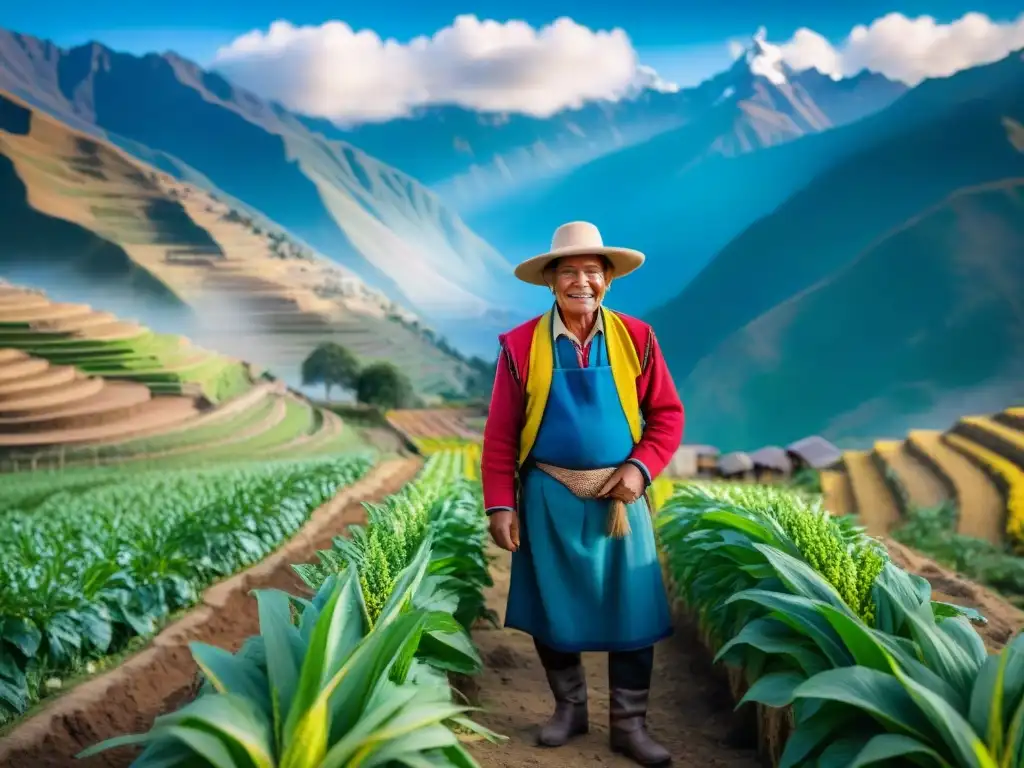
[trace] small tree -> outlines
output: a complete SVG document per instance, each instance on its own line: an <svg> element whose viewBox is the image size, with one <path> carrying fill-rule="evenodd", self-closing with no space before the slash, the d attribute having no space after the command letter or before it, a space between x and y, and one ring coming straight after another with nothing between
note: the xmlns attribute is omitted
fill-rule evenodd
<svg viewBox="0 0 1024 768"><path fill-rule="evenodd" d="M337 386L351 390L355 388L360 374L360 365L358 359L346 348L333 342L324 342L317 346L303 362L301 372L303 385L320 384L325 385L325 399L329 400L331 386Z"/></svg>
<svg viewBox="0 0 1024 768"><path fill-rule="evenodd" d="M406 407L411 404L414 398L414 390L408 377L392 364L388 362L380 362L371 365L362 370L358 377L356 388L357 397L360 402L386 409Z"/></svg>

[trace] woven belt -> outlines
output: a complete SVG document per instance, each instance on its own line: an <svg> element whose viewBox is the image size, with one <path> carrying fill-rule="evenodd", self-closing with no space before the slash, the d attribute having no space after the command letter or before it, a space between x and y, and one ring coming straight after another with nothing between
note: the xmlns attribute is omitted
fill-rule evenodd
<svg viewBox="0 0 1024 768"><path fill-rule="evenodd" d="M563 468L539 462L535 462L534 466L558 481L577 497L587 499L595 498L609 478L617 471L618 467L602 468L587 470L576 470ZM630 533L627 510L625 502L610 499L611 506L608 519L608 535L614 538L621 538Z"/></svg>

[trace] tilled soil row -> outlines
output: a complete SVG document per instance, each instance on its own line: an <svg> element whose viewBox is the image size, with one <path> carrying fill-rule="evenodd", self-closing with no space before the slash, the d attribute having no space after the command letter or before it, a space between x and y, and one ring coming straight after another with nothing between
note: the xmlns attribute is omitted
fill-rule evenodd
<svg viewBox="0 0 1024 768"><path fill-rule="evenodd" d="M249 592L254 589L278 588L300 594L309 593L290 566L315 560L315 550L330 548L332 538L351 525L366 521L362 501L380 501L412 480L422 464L417 458L387 460L315 511L300 531L284 546L262 562L205 590L200 605L157 635L147 648L116 668L78 686L17 727L0 742L0 767L5 768L123 768L131 763L138 751L126 747L103 753L82 761L73 757L84 748L113 736L147 731L156 717L178 708L190 698L197 669L187 645L196 640L234 651L259 630L256 601Z"/></svg>

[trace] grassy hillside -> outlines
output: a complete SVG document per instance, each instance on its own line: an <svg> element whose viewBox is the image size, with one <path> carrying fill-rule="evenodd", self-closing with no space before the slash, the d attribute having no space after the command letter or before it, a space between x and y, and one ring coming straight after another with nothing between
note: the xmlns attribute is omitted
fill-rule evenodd
<svg viewBox="0 0 1024 768"><path fill-rule="evenodd" d="M961 189L1012 178L1024 172L1024 156L1015 145L1007 120L1024 120L1024 63L1008 60L1017 77L999 89L962 102L956 77L946 82L951 107L939 111L927 122L883 136L814 177L806 186L730 242L679 296L649 314L649 320L666 333L665 348L676 375L683 377L724 338L764 312L833 274L893 231ZM668 330L677 327L700 327L703 332L683 337Z"/></svg>
<svg viewBox="0 0 1024 768"><path fill-rule="evenodd" d="M457 342L459 333L472 339L490 309L516 306L502 291L512 267L498 252L468 229L435 195L409 177L344 142L326 139L288 112L173 54L136 57L91 44L64 50L43 41L0 31L0 85L69 123L101 134L133 153L155 154L166 171L193 178L184 165L198 173L197 181L209 183L251 206L374 286L383 289L391 299L409 305ZM493 334L484 329L488 353L493 351Z"/></svg>
<svg viewBox="0 0 1024 768"><path fill-rule="evenodd" d="M758 280L735 282L730 308L734 318L748 310L752 287L794 294L723 340L680 384L688 411L688 439L729 446L781 442L814 432L848 445L870 444L874 436L898 434L914 426L934 427L967 410L985 411L1024 397L1024 248L1024 182L1016 180L963 189L868 246L851 262L803 291L787 284L792 272L751 268ZM789 267L798 259L805 272L827 269L827 259L856 234L821 212L818 225L831 236L817 250L796 249ZM691 334L673 333L663 319L659 331L670 366L676 364L688 344L700 344Z"/></svg>
<svg viewBox="0 0 1024 768"><path fill-rule="evenodd" d="M333 340L347 346L367 361L382 359L400 363L422 393L460 392L473 369L460 358L433 341L395 304L334 263L262 225L215 196L148 167L108 143L72 129L14 97L0 92L0 253L0 270L7 276L58 290L65 297L109 307L108 300L131 305L133 314L162 319L166 329L186 334L208 347L258 363L295 382L299 363L321 340Z"/></svg>
<svg viewBox="0 0 1024 768"><path fill-rule="evenodd" d="M95 365L95 350L81 346L56 357L42 344L36 346L46 357L9 347L0 330L0 471L22 472L43 469L64 469L130 462L165 466L341 453L360 446L360 436L333 413L292 394L282 384L249 380L242 365L216 360L224 374L219 402L202 395L187 382L169 383L184 374L170 363L151 359L152 368L142 371L128 369L126 360Z"/></svg>

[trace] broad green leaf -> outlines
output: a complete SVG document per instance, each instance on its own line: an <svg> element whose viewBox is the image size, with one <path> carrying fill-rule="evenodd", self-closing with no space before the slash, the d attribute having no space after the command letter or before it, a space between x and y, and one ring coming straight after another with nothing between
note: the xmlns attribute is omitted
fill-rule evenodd
<svg viewBox="0 0 1024 768"><path fill-rule="evenodd" d="M365 628L356 594L361 590L356 572L353 568L339 578L330 597L319 614L303 659L298 684L285 722L281 741L288 755L294 739L298 737L296 730L301 721L305 739L323 738L323 745L319 747L310 742L308 749L321 755L325 752L328 729L326 698L314 708L314 703L321 699L321 692L363 638ZM322 717L325 721L315 725L311 720L315 708L316 717Z"/></svg>
<svg viewBox="0 0 1024 768"><path fill-rule="evenodd" d="M817 609L817 604L803 597L759 589L748 589L733 595L724 602L730 604L741 601L750 601L771 610L776 618L810 638L834 666L842 666L852 663L852 657L842 644L838 635Z"/></svg>
<svg viewBox="0 0 1024 768"><path fill-rule="evenodd" d="M914 738L898 734L881 734L872 738L856 755L853 761L849 763L848 768L861 768L865 766L872 765L899 757L926 757L942 768L950 768L950 764L935 750Z"/></svg>
<svg viewBox="0 0 1024 768"><path fill-rule="evenodd" d="M932 724L916 705L915 701L897 678L891 675L861 666L849 666L822 672L800 685L793 694L797 698L815 698L844 703L862 710L895 732L914 736L928 744L935 732Z"/></svg>
<svg viewBox="0 0 1024 768"><path fill-rule="evenodd" d="M772 547L761 544L753 545L762 553L788 588L794 594L830 605L852 617L856 616L836 590L825 578L804 562Z"/></svg>
<svg viewBox="0 0 1024 768"><path fill-rule="evenodd" d="M214 768L237 768L229 748L216 735L194 728L186 726L168 726L162 729L162 735L174 738L183 742L197 755L201 756L205 760ZM268 768L273 763L267 763Z"/></svg>
<svg viewBox="0 0 1024 768"><path fill-rule="evenodd" d="M949 756L957 764L971 768L998 768L997 764L990 754L982 741L969 724L950 703L896 669L895 676L904 687L919 709L926 714L934 728L945 743L942 753Z"/></svg>
<svg viewBox="0 0 1024 768"><path fill-rule="evenodd" d="M829 667L828 663L822 655L801 633L775 618L765 617L748 622L736 637L726 642L720 649L715 658L715 662L732 658L742 659L742 654L734 653L740 646L747 645L768 654L788 656L802 669L808 677Z"/></svg>
<svg viewBox="0 0 1024 768"><path fill-rule="evenodd" d="M271 699L274 715L274 731L280 741L283 737L285 724L298 686L301 658L296 653L292 636L299 634L291 620L289 600L285 593L275 590L256 590L260 627L260 633L264 641L268 677L271 689Z"/></svg>
<svg viewBox="0 0 1024 768"><path fill-rule="evenodd" d="M413 596L426 574L430 559L431 549L431 536L428 532L414 558L402 572L396 580L392 591L382 609L377 624L386 624L393 620L398 613L410 604Z"/></svg>
<svg viewBox="0 0 1024 768"><path fill-rule="evenodd" d="M889 672L892 667L892 659L881 644L876 640L875 633L857 617L846 611L842 611L830 605L821 605L819 610L840 637L856 664L883 672Z"/></svg>
<svg viewBox="0 0 1024 768"><path fill-rule="evenodd" d="M856 709L824 700L818 710L804 721L798 722L796 727L787 740L777 768L794 768L802 764L804 760L816 753L823 745L834 740L834 735L853 726L858 716ZM811 699L799 699L794 702L794 706L804 701L815 701Z"/></svg>
<svg viewBox="0 0 1024 768"><path fill-rule="evenodd" d="M768 674L761 677L753 684L737 704L736 709L748 702L758 702L774 708L779 708L789 705L793 700L795 690L807 679L803 674L796 672L778 672Z"/></svg>
<svg viewBox="0 0 1024 768"><path fill-rule="evenodd" d="M0 634L0 640L10 644L20 652L25 658L32 658L36 655L42 640L42 634L38 628L30 619L9 617L0 622L1 629Z"/></svg>
<svg viewBox="0 0 1024 768"><path fill-rule="evenodd" d="M220 648L200 642L190 642L189 648L197 665L217 692L222 693L234 693L247 699L260 709L268 719L272 719L273 711L268 693L269 685L266 673L257 665L240 654L234 655Z"/></svg>

